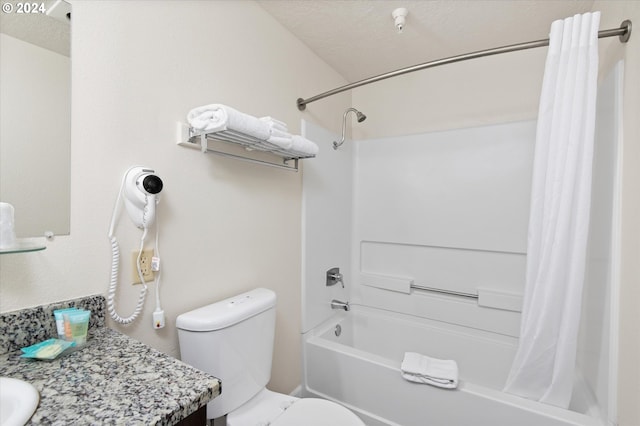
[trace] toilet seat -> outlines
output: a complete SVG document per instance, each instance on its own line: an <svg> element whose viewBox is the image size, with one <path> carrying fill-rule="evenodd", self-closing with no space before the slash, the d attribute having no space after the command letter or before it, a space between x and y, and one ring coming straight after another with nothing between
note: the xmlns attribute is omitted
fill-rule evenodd
<svg viewBox="0 0 640 426"><path fill-rule="evenodd" d="M270 426L325 426L329 425L352 426L366 426L353 412L336 403L327 400L315 398L304 398L296 401L270 424Z"/></svg>
<svg viewBox="0 0 640 426"><path fill-rule="evenodd" d="M317 398L299 398L274 392L265 388L247 403L227 415L227 426L339 426L366 426L353 412L335 402Z"/></svg>

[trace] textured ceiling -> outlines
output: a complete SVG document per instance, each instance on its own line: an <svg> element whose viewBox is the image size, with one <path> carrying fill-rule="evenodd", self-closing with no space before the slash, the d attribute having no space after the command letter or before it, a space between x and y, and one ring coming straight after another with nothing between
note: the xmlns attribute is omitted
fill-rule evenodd
<svg viewBox="0 0 640 426"><path fill-rule="evenodd" d="M70 23L66 19L58 18L39 13L16 13L18 3L26 4L27 2L17 2L13 0L11 1L3 1L3 4L10 2L13 6L14 13L0 13L0 32L34 45L47 49L68 57L70 56ZM51 2L47 1L44 8L49 9ZM28 3L39 5L43 2L32 2Z"/></svg>
<svg viewBox="0 0 640 426"><path fill-rule="evenodd" d="M495 1L473 0L422 1L382 0L259 0L258 4L351 83L355 81L404 67L473 51L546 38L552 21L588 11L593 7L593 0L499 0ZM397 34L391 12L398 7L406 7L409 12L403 34Z"/></svg>

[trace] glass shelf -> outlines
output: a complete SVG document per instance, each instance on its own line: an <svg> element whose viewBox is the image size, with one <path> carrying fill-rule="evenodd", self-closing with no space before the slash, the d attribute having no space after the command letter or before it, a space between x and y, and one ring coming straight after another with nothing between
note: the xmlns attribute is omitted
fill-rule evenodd
<svg viewBox="0 0 640 426"><path fill-rule="evenodd" d="M0 248L0 255L3 254L23 253L39 251L46 249L46 245L30 242L18 242L15 246L8 248Z"/></svg>

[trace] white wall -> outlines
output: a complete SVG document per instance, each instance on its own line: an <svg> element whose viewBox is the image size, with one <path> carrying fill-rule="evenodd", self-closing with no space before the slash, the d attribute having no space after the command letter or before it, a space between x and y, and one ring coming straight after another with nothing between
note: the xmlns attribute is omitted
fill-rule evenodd
<svg viewBox="0 0 640 426"><path fill-rule="evenodd" d="M302 219L303 231L303 299L304 309L302 323L302 331L307 332L332 315L330 301L334 299L347 301L350 290L354 284L351 269L351 239L353 224L353 144L349 139L337 150L333 150L333 141L339 141L341 136L309 122L304 122L304 132L306 137L319 143L320 151L313 163L308 163L305 169L303 179ZM343 277L344 288L341 284L326 285L326 274L328 269L338 267Z"/></svg>
<svg viewBox="0 0 640 426"><path fill-rule="evenodd" d="M174 317L185 311L261 285L276 291L278 298L277 323L272 389L289 392L300 383L300 223L301 174L215 157L175 145L175 122L183 119L191 107L214 102L226 103L254 116L271 115L288 123L291 130L297 134L302 116L339 130L338 113L348 107L348 95L329 99L303 114L298 111L294 100L346 82L252 1L133 1L73 2L72 46L73 96L72 101L71 236L56 238L44 252L0 257L0 310L5 311L107 291L111 258L107 232L122 173L131 165L140 164L155 168L166 184L158 210L163 271L161 293L168 326L158 332L151 327L153 296L149 296L142 319L129 328L115 327L170 355L179 355ZM137 249L140 233L123 214L116 230L123 255L118 310L125 315L132 311L139 290L128 283L131 262L128 253Z"/></svg>
<svg viewBox="0 0 640 426"><path fill-rule="evenodd" d="M69 188L70 172L69 168L70 146L70 95L70 58L4 34L0 34L0 50L2 58L0 65L0 119L1 125L0 146L0 199L15 206L16 233L19 238L45 235L44 231L53 231L57 234L69 234ZM43 209L47 214L38 214Z"/></svg>
<svg viewBox="0 0 640 426"><path fill-rule="evenodd" d="M424 133L433 131L478 126L500 122L510 122L534 119L537 114L537 103L541 86L546 52L543 48L461 62L412 73L359 88L353 90L353 105L368 116L366 121L353 128L353 137L357 140Z"/></svg>

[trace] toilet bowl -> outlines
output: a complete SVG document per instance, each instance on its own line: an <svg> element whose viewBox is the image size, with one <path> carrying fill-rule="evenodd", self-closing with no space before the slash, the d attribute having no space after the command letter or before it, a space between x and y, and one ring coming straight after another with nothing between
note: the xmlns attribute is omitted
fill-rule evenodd
<svg viewBox="0 0 640 426"><path fill-rule="evenodd" d="M182 361L221 379L222 393L207 405L207 419L227 416L227 426L364 426L363 422L350 410L334 402L315 398L298 398L270 391L265 387L271 376L271 367L275 327L275 315L276 297L274 291L260 288L202 307L178 316L176 322Z"/></svg>

